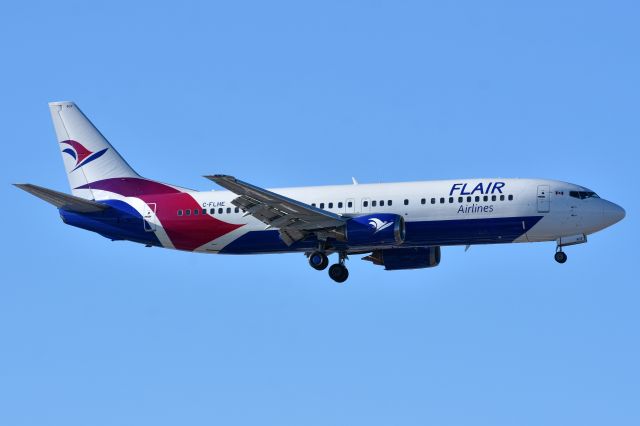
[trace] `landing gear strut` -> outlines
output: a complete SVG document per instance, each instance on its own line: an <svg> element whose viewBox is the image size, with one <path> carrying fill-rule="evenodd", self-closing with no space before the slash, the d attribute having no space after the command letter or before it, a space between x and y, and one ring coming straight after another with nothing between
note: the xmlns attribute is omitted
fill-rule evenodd
<svg viewBox="0 0 640 426"><path fill-rule="evenodd" d="M309 256L309 263L311 267L317 270L323 270L327 267L329 262L328 258L324 252L320 251L313 251Z"/></svg>
<svg viewBox="0 0 640 426"><path fill-rule="evenodd" d="M562 237L557 238L556 242L557 244L556 248L556 252L554 258L558 263L562 264L567 261L567 255L563 251L563 247L579 244L587 243L587 236L584 234L579 234L575 235Z"/></svg>
<svg viewBox="0 0 640 426"><path fill-rule="evenodd" d="M566 253L563 252L561 247L559 246L554 256L555 261L561 264L565 263L567 261L567 257Z"/></svg>
<svg viewBox="0 0 640 426"><path fill-rule="evenodd" d="M348 270L344 264L347 257L346 253L340 251L339 256L339 263L332 265L329 269L329 274L330 278L334 280L335 282L342 283L346 281L349 275Z"/></svg>

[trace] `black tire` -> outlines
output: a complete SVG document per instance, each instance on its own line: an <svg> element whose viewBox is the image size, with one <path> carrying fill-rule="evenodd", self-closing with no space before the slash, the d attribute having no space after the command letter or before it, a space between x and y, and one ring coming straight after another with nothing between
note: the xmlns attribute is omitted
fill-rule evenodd
<svg viewBox="0 0 640 426"><path fill-rule="evenodd" d="M346 281L349 275L348 269L344 265L340 264L333 264L329 269L329 275L331 279L338 283L342 283Z"/></svg>
<svg viewBox="0 0 640 426"><path fill-rule="evenodd" d="M311 267L317 270L323 270L327 267L329 262L328 258L325 253L319 251L315 251L310 254L309 259L309 263Z"/></svg>
<svg viewBox="0 0 640 426"><path fill-rule="evenodd" d="M343 276L342 276L340 281L336 281L339 283L342 283L346 281L347 280L349 276L349 272L347 268L343 266L344 270L344 272Z"/></svg>
<svg viewBox="0 0 640 426"><path fill-rule="evenodd" d="M565 263L567 260L567 256L564 252L560 251L559 251L555 253L554 257L555 261L561 264Z"/></svg>

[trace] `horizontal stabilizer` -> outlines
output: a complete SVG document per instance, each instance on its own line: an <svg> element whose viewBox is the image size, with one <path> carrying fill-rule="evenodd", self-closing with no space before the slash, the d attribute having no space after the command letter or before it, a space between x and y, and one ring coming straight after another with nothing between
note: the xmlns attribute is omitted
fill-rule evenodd
<svg viewBox="0 0 640 426"><path fill-rule="evenodd" d="M31 184L13 184L17 187L57 207L58 208L79 213L85 213L98 212L108 208L110 206L60 192Z"/></svg>

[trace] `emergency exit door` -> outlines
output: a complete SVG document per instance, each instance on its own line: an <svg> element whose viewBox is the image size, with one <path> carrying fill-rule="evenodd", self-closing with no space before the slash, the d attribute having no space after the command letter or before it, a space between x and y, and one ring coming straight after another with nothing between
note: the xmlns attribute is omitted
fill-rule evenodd
<svg viewBox="0 0 640 426"><path fill-rule="evenodd" d="M541 213L550 212L550 202L549 185L539 185L537 192L537 211Z"/></svg>
<svg viewBox="0 0 640 426"><path fill-rule="evenodd" d="M143 211L143 216L144 230L148 232L152 232L156 230L155 218L154 217L156 210L156 203L145 203Z"/></svg>

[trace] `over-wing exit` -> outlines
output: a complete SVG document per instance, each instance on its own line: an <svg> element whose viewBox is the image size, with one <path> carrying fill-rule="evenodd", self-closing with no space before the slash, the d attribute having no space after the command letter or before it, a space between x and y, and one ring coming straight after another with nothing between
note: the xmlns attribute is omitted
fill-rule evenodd
<svg viewBox="0 0 640 426"><path fill-rule="evenodd" d="M60 150L68 177L72 195L31 184L15 184L20 188L56 206L63 221L67 224L95 232L112 240L128 240L146 245L197 252L222 254L305 253L311 268L324 271L329 265L329 255L337 254L337 262L329 267L329 275L335 282L344 282L350 275L344 263L349 255L365 255L362 259L390 270L427 268L439 265L442 246L555 241L555 260L562 264L568 259L563 247L587 242L587 236L614 224L624 218L625 210L582 186L549 179L469 179L373 184L357 184L343 185L265 189L227 175L204 176L227 190L223 191L196 191L144 178L135 172L73 102L52 102L49 106Z"/></svg>

